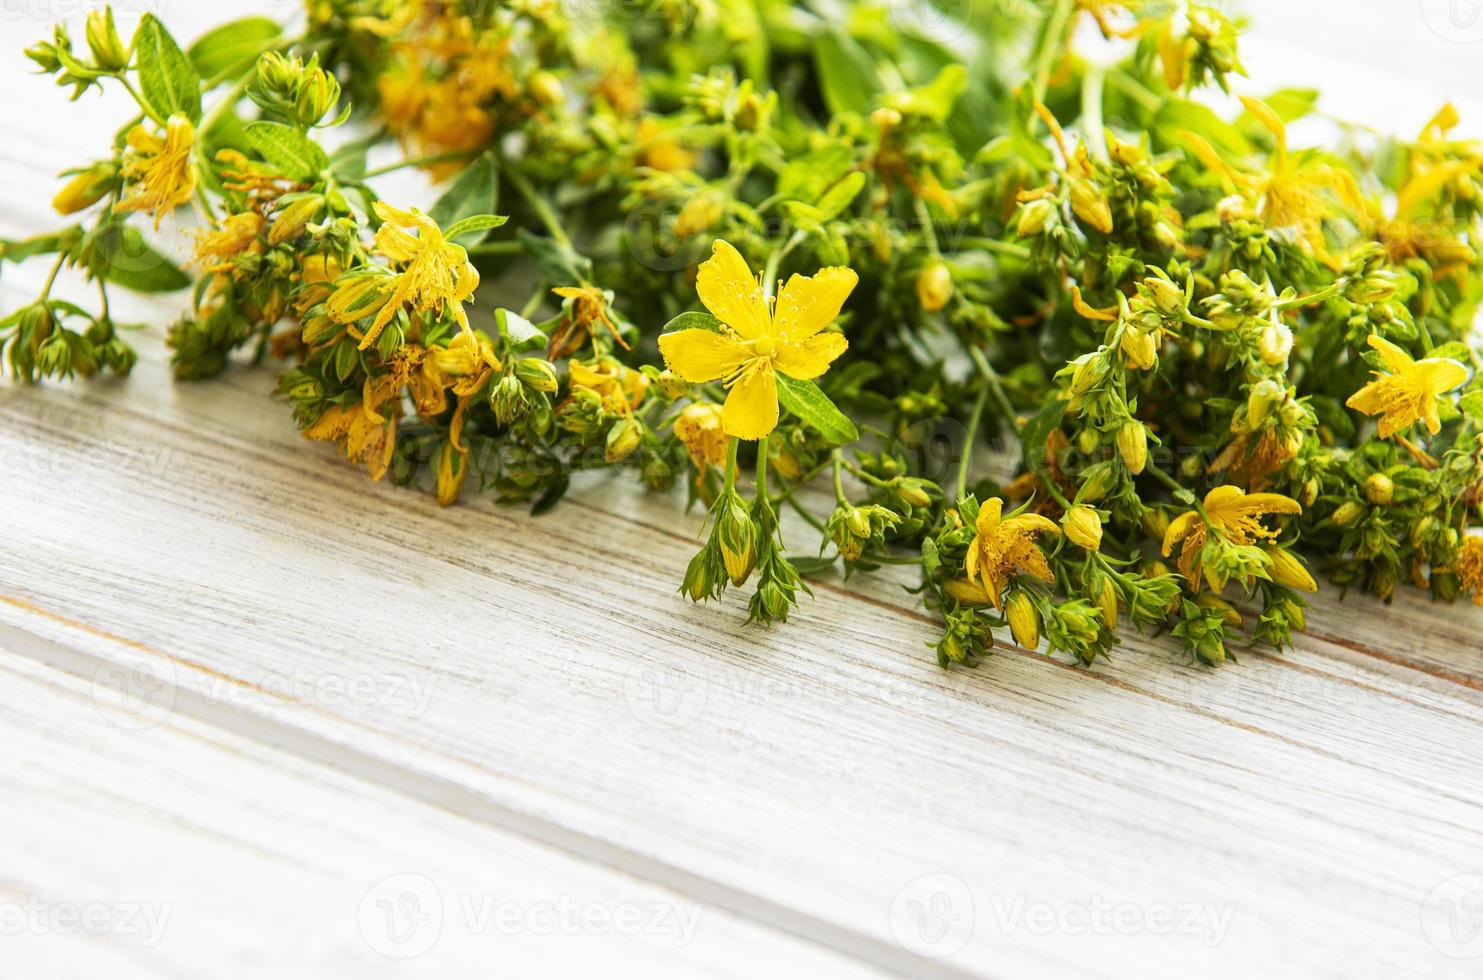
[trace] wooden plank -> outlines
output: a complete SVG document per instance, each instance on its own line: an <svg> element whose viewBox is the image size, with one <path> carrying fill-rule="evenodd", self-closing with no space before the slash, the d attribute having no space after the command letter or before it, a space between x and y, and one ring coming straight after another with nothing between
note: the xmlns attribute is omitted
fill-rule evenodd
<svg viewBox="0 0 1483 980"><path fill-rule="evenodd" d="M0 795L0 977L359 977L390 971L408 977L739 975L733 963L830 975L866 975L858 965L672 892L579 860L553 849L174 713L157 717L115 697L115 690L0 652Z"/></svg>
<svg viewBox="0 0 1483 980"><path fill-rule="evenodd" d="M573 847L663 881L696 880L764 919L785 913L871 958L887 959L895 942L889 913L899 891L925 875L950 873L971 893L979 928L953 962L969 969L1045 970L1076 961L1116 973L1135 963L1152 974L1233 968L1231 949L1204 945L1227 908L1242 970L1282 962L1321 974L1438 959L1419 929L1419 905L1433 886L1467 868L1478 848L1477 693L1465 687L1418 692L1378 675L1361 685L1318 671L1287 696L1286 661L1251 657L1239 669L1210 672L1179 667L1165 644L1130 644L1108 669L1074 671L1010 653L973 675L940 673L921 646L929 628L885 603L825 589L787 630L742 629L736 607L691 609L671 593L689 545L580 503L538 520L477 505L438 511L425 496L377 487L308 446L263 401L270 378L245 371L223 386L166 386L154 353L126 390L79 386L0 394L4 454L62 476L60 482L6 480L0 528L25 563L0 570L4 621L97 659L134 657L182 690L281 723L299 752L343 752L460 787L459 807L487 807L536 836L574 835ZM1181 937L1036 934L1010 915L1017 905L1073 911L1096 896L1130 909L1208 909L1211 932ZM672 505L603 485L607 506L655 527L674 519ZM373 679L366 698L326 697L349 676ZM395 679L426 680L426 703L394 697ZM128 462L92 470L87 460L112 454Z"/></svg>

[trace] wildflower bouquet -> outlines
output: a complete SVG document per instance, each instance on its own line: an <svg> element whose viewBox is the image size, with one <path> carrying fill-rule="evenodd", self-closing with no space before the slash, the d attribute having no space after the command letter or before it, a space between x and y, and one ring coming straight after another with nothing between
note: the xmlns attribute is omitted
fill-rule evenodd
<svg viewBox="0 0 1483 980"><path fill-rule="evenodd" d="M923 601L943 618L939 661L976 664L1006 627L1017 643L1091 661L1110 650L1120 624L1171 632L1204 662L1221 662L1238 630L1280 649L1303 624L1310 560L1336 583L1388 597L1404 579L1442 599L1483 595L1483 387L1474 323L1483 280L1474 248L1483 209L1483 145L1451 137L1457 114L1445 107L1415 140L1380 138L1326 150L1290 146L1287 125L1314 109L1311 92L1244 95L1233 119L1210 108L1197 90L1252 90L1238 57L1236 24L1205 4L1058 0L996 4L958 21L946 10L823 0L656 0L578 12L541 0L309 0L297 37L267 17L237 21L183 46L151 15L124 41L109 10L90 15L81 49L61 27L27 54L76 97L100 86L125 90L138 109L62 186L54 206L74 224L0 247L0 262L52 261L42 295L0 321L9 371L22 381L128 371L135 358L109 316L110 292L190 290L189 311L167 331L177 376L200 380L229 369L236 353L283 363L279 392L305 438L332 443L373 478L430 485L444 505L475 489L543 510L559 501L576 471L625 465L655 491L679 484L710 512L708 537L683 575L682 593L699 601L751 584L750 619L785 620L810 576L915 564ZM444 186L427 213L380 199L376 179L397 166L422 167ZM189 273L149 244L149 232L188 208L197 221ZM91 310L51 294L57 270L82 269L100 294ZM817 529L819 546L786 552L778 525L786 507ZM388 143L402 148L401 163L372 169L367 153Z"/></svg>

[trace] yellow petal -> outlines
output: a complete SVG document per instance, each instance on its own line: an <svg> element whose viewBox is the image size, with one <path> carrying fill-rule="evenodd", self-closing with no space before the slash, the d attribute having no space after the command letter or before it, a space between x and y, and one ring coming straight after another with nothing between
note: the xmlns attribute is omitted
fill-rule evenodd
<svg viewBox="0 0 1483 980"><path fill-rule="evenodd" d="M729 336L702 329L692 328L661 335L658 342L662 354L668 367L688 382L703 383L727 377L737 370L748 357L748 351Z"/></svg>
<svg viewBox="0 0 1483 980"><path fill-rule="evenodd" d="M836 319L844 303L858 282L858 275L847 267L830 267L820 270L813 278L794 274L779 291L774 318L777 334L796 340L812 337Z"/></svg>
<svg viewBox="0 0 1483 980"><path fill-rule="evenodd" d="M1200 521L1199 513L1192 511L1188 511L1178 517L1168 526L1162 545L1161 553L1165 557L1169 556L1175 544L1189 535Z"/></svg>
<svg viewBox="0 0 1483 980"><path fill-rule="evenodd" d="M1027 512L1002 522L1005 529L1019 531L1030 534L1047 532L1059 534L1061 530L1057 524L1043 515Z"/></svg>
<svg viewBox="0 0 1483 980"><path fill-rule="evenodd" d="M1353 394L1346 402L1346 406L1367 415L1374 415L1382 411L1385 404L1385 385L1383 381L1372 381Z"/></svg>
<svg viewBox="0 0 1483 980"><path fill-rule="evenodd" d="M1454 360L1443 358L1429 358L1416 363L1415 369L1428 391L1437 394L1447 393L1460 385L1466 380L1467 372L1465 366Z"/></svg>
<svg viewBox="0 0 1483 980"><path fill-rule="evenodd" d="M987 538L992 538L999 525L1002 512L1003 502L1001 498L991 497L981 503L975 526L978 535Z"/></svg>
<svg viewBox="0 0 1483 980"><path fill-rule="evenodd" d="M771 320L763 290L738 251L726 241L717 239L713 246L713 256L699 266L697 281L697 292L702 302L710 312L744 339L750 340L771 334Z"/></svg>
<svg viewBox="0 0 1483 980"><path fill-rule="evenodd" d="M1414 362L1413 358L1404 350L1395 344L1376 334L1372 334L1368 339L1369 346L1378 351L1386 368L1392 372L1399 373L1412 366Z"/></svg>
<svg viewBox="0 0 1483 980"><path fill-rule="evenodd" d="M779 413L774 374L771 365L760 360L755 367L745 372L732 386L723 407L723 428L728 434L740 439L757 440L771 433L777 424Z"/></svg>
<svg viewBox="0 0 1483 980"><path fill-rule="evenodd" d="M783 345L778 350L775 361L776 369L789 376L801 380L811 380L825 373L833 361L839 357L848 347L848 342L842 334L832 332L809 337L801 342Z"/></svg>

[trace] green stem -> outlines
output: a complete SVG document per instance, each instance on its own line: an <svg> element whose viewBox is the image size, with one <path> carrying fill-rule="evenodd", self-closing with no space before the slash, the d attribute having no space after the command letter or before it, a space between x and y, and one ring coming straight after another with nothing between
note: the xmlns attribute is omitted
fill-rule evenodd
<svg viewBox="0 0 1483 980"><path fill-rule="evenodd" d="M1103 121L1103 102L1106 71L1104 67L1089 64L1084 74L1081 96L1082 119L1081 126L1094 157L1103 162L1109 160Z"/></svg>
<svg viewBox="0 0 1483 980"><path fill-rule="evenodd" d="M979 371L986 381L999 407L1017 434L1021 428L1017 413L1003 388L1001 378L988 362L984 355L977 347L971 346L966 348Z"/></svg>
<svg viewBox="0 0 1483 980"><path fill-rule="evenodd" d="M41 291L38 302L45 302L49 297L55 281L67 257L67 253L63 252L58 254L56 261L53 264Z"/></svg>
<svg viewBox="0 0 1483 980"><path fill-rule="evenodd" d="M480 245L471 247L466 250L469 256L491 256L519 254L524 251L523 246L520 242L513 240L502 240L500 241L486 242Z"/></svg>
<svg viewBox="0 0 1483 980"><path fill-rule="evenodd" d="M510 165L503 165L500 171L536 213L554 240L565 249L572 252L576 251L574 246L564 227L561 219L549 201L532 186L525 176L517 167Z"/></svg>
<svg viewBox="0 0 1483 980"><path fill-rule="evenodd" d="M769 436L763 436L758 442L757 449L756 478L756 492L758 499L768 498L768 469L769 465L768 452Z"/></svg>
<svg viewBox="0 0 1483 980"><path fill-rule="evenodd" d="M795 499L791 497L786 497L786 502L789 506L812 526L821 533L826 532L826 526L824 522L820 520Z"/></svg>
<svg viewBox="0 0 1483 980"><path fill-rule="evenodd" d="M940 258L939 246L933 222L928 208L925 199L919 196L914 196L913 201L915 213L922 226L924 235L931 258Z"/></svg>
<svg viewBox="0 0 1483 980"><path fill-rule="evenodd" d="M1186 489L1171 476L1156 464L1150 462L1145 465L1145 472L1153 477L1172 492L1178 492Z"/></svg>
<svg viewBox="0 0 1483 980"><path fill-rule="evenodd" d="M965 445L959 462L957 474L957 495L960 500L967 495L967 483L981 418L985 409L990 389L989 383L986 379L980 387L969 418Z"/></svg>
<svg viewBox="0 0 1483 980"><path fill-rule="evenodd" d="M724 489L729 490L734 488L737 474L738 462L739 440L733 437L729 441L724 480Z"/></svg>
<svg viewBox="0 0 1483 980"><path fill-rule="evenodd" d="M158 117L151 107L123 74L116 75L116 77L144 114L160 125L165 125L167 121Z"/></svg>
<svg viewBox="0 0 1483 980"><path fill-rule="evenodd" d="M1034 83L1033 93L1037 103L1043 103L1047 90L1055 55L1065 34L1070 18L1075 6L1075 0L1056 0L1056 5L1049 16L1045 33L1040 40L1040 46L1035 58ZM1028 123L1029 130L1033 135L1038 125L1038 115L1032 115Z"/></svg>
<svg viewBox="0 0 1483 980"><path fill-rule="evenodd" d="M959 240L958 245L964 249L979 249L1025 260L1032 258L1032 252L1027 248L1021 245L989 238L969 236Z"/></svg>
<svg viewBox="0 0 1483 980"><path fill-rule="evenodd" d="M848 506L850 502L844 491L842 477L844 466L842 452L838 447L831 451L831 462L833 470L833 485L837 503L843 506Z"/></svg>
<svg viewBox="0 0 1483 980"><path fill-rule="evenodd" d="M781 248L774 248L767 260L763 276L763 287L766 293L770 297L774 296L778 270L782 262L791 251L804 240L805 236L802 231L795 231Z"/></svg>
<svg viewBox="0 0 1483 980"><path fill-rule="evenodd" d="M471 159L479 154L481 150L460 150L429 155L405 160L367 171L361 175L361 180L367 180L404 169L412 167L417 167L439 163Z"/></svg>
<svg viewBox="0 0 1483 980"><path fill-rule="evenodd" d="M529 320L540 307L546 296L547 281L542 276L537 281L530 297L521 311L522 318Z"/></svg>

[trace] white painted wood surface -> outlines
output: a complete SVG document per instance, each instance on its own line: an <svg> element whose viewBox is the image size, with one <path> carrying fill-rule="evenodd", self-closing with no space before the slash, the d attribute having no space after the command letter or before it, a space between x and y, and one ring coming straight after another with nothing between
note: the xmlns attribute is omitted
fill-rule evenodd
<svg viewBox="0 0 1483 980"><path fill-rule="evenodd" d="M1478 976L1483 970L1483 876L1483 736L1483 614L1402 594L1393 607L1323 596L1296 651L1214 671L1187 666L1167 642L1132 639L1107 665L1077 670L1011 650L974 672L940 672L925 646L932 625L893 581L824 584L785 629L744 628L739 599L695 609L673 594L699 521L619 480L596 480L542 519L478 502L442 511L427 496L374 485L295 432L265 370L239 369L207 385L170 384L160 340L170 303L126 303L119 318L149 321L130 380L0 392L0 977L649 975L1244 976ZM1424 3L1261 3L1246 60L1263 83L1312 81L1350 64L1331 108L1393 129L1416 130L1447 95L1465 107L1483 49L1430 31ZM44 80L23 80L15 49L45 28L28 13L0 23L0 67L10 96L0 106L0 234L45 228L54 172L74 162L89 133L69 121L114 119L106 101L68 108ZM163 14L187 36L247 4L175 2ZM27 267L0 283L0 306L30 296L44 271ZM670 926L600 929L602 918L661 910ZM130 908L165 919L157 940L121 925ZM99 935L65 927L68 914L99 916Z"/></svg>

